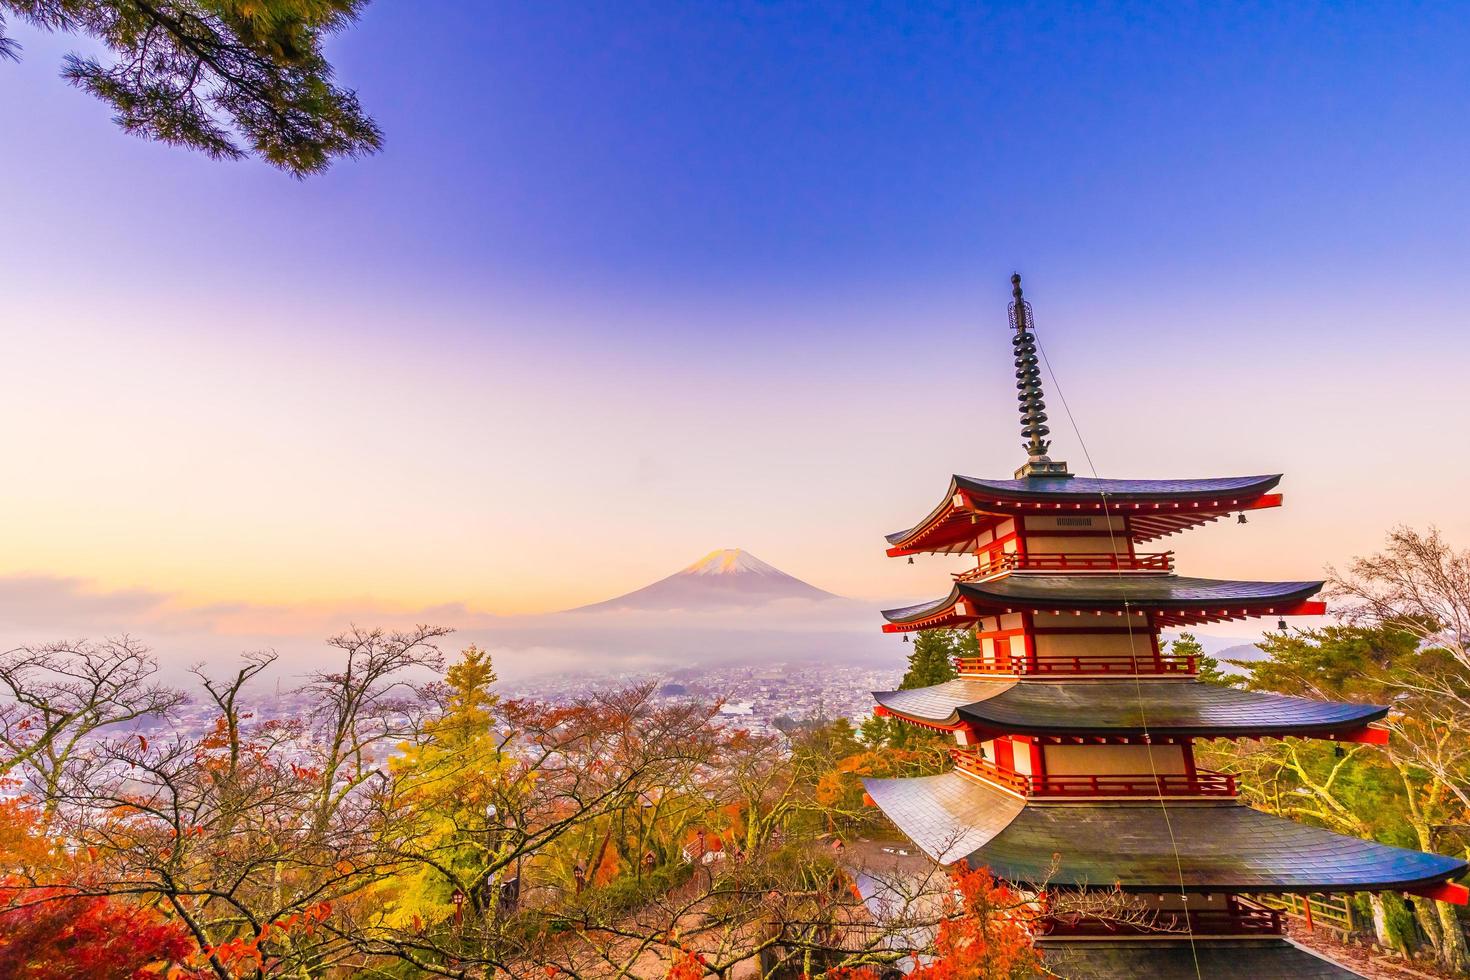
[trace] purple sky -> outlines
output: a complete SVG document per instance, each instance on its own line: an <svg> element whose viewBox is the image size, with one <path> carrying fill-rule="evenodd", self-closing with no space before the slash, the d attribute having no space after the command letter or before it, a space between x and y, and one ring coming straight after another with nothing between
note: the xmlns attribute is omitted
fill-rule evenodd
<svg viewBox="0 0 1470 980"><path fill-rule="evenodd" d="M827 590L876 601L938 595L956 564L936 558L910 567L883 559L881 533L912 523L937 502L950 472L1004 476L1022 461L1005 326L1010 272L1023 272L1043 341L1102 476L1203 476L1285 471L1286 508L1170 540L1188 574L1299 578L1374 547L1392 523L1438 524L1460 545L1470 544L1466 512L1470 282L1470 131L1464 124L1470 24L1455 7L1294 5L1043 7L899 4L376 4L332 48L336 63L388 134L384 153L300 183L256 163L223 164L121 135L100 105L57 80L60 55L85 44L10 26L25 47L21 64L0 63L0 173L6 185L0 434L10 465L0 491L0 576L19 592L52 581L61 602L147 593L181 616L228 606L239 622L328 623L340 609L416 610L456 602L475 612L524 613L574 606L640 586L717 547L741 547ZM1083 470L1082 454L1053 393L1057 454ZM34 638L17 618L4 636Z"/></svg>

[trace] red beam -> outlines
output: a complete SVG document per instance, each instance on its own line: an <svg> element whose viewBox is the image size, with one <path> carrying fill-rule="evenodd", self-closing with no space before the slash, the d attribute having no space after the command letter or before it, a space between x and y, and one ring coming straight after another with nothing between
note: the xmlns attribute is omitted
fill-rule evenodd
<svg viewBox="0 0 1470 980"><path fill-rule="evenodd" d="M937 731L949 733L960 731L970 732L972 740L979 741L974 736L971 726L963 722L948 725L912 718L881 705L877 705L874 709L874 714L880 717L890 717L905 723Z"/></svg>
<svg viewBox="0 0 1470 980"><path fill-rule="evenodd" d="M1389 729L1370 725L1344 733L1330 736L1330 740L1378 745L1388 745L1390 740Z"/></svg>
<svg viewBox="0 0 1470 980"><path fill-rule="evenodd" d="M1254 501L1240 508L1243 510L1254 510L1282 506L1283 495L1279 493L1271 493L1263 495Z"/></svg>
<svg viewBox="0 0 1470 980"><path fill-rule="evenodd" d="M1456 883L1446 882L1435 885L1425 886L1407 890L1406 894L1424 897L1457 905L1465 905L1470 904L1470 888Z"/></svg>

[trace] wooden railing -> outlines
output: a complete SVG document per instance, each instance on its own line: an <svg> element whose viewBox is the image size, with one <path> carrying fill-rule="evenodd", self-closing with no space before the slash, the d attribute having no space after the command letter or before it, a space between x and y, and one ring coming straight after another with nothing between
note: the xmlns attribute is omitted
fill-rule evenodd
<svg viewBox="0 0 1470 980"><path fill-rule="evenodd" d="M1008 571L1027 571L1066 574L1104 573L1125 571L1166 573L1173 570L1173 552L1139 553L1133 555L1086 553L1032 553L1028 554L1004 553L990 560L983 558L977 568L954 574L956 581L969 581Z"/></svg>
<svg viewBox="0 0 1470 980"><path fill-rule="evenodd" d="M1033 796L1235 796L1237 791L1233 775L1209 770L1197 770L1191 774L1044 775L1030 778Z"/></svg>
<svg viewBox="0 0 1470 980"><path fill-rule="evenodd" d="M1030 795L1030 779L1022 774L1000 769L983 757L977 750L954 748L949 751L956 766L989 781L1003 786L1023 795Z"/></svg>
<svg viewBox="0 0 1470 980"><path fill-rule="evenodd" d="M1355 928L1352 901L1345 896L1281 894L1283 895L1258 896L1262 902L1287 915L1302 920L1309 930L1324 927L1338 933L1342 938L1352 934Z"/></svg>
<svg viewBox="0 0 1470 980"><path fill-rule="evenodd" d="M1125 654L1037 655L1029 661L1024 655L1007 654L990 661L982 657L960 657L953 660L959 674L1053 674L1086 675L1183 674L1194 674L1198 670L1195 656L1157 656L1147 653L1137 655Z"/></svg>
<svg viewBox="0 0 1470 980"><path fill-rule="evenodd" d="M1230 899L1230 907L1223 909L1161 910L1144 922L1119 922L1079 915L1057 916L1051 919L1044 934L1050 937L1129 935L1155 933L1176 933L1198 935L1272 935L1282 933L1283 912L1235 896Z"/></svg>
<svg viewBox="0 0 1470 980"><path fill-rule="evenodd" d="M1029 775L1001 769L972 749L954 748L950 754L958 767L1023 795L1034 797L1196 796L1233 797L1237 795L1234 775L1210 770L1198 770L1189 774Z"/></svg>

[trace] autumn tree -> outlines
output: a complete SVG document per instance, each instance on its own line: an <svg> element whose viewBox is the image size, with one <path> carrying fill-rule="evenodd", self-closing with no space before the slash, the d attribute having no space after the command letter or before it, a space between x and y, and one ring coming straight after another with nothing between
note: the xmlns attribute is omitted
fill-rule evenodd
<svg viewBox="0 0 1470 980"><path fill-rule="evenodd" d="M196 961L197 946L183 925L126 900L96 896L77 896L68 888L0 888L0 976L15 980L147 980L167 973L176 980L204 976L186 964Z"/></svg>
<svg viewBox="0 0 1470 980"><path fill-rule="evenodd" d="M1445 830L1470 824L1470 741L1463 736L1470 727L1470 551L1454 549L1434 527L1423 532L1400 525L1389 532L1383 551L1353 560L1345 571L1331 570L1329 592L1348 622L1399 639L1398 649L1414 648L1386 665L1375 664L1371 676L1381 679L1385 699L1395 703L1388 724L1393 735L1387 757L1399 778L1404 796L1404 815L1420 848L1442 850L1449 844L1467 846L1463 835L1444 840ZM1426 902L1416 901L1422 924L1447 968L1470 974L1470 949L1454 906L1434 902L1434 916L1425 914Z"/></svg>
<svg viewBox="0 0 1470 980"><path fill-rule="evenodd" d="M111 52L108 60L69 54L61 71L64 78L112 107L115 122L127 132L206 153L209 157L235 159L251 154L298 177L325 170L336 159L374 153L382 144L381 132L359 105L356 93L333 84L333 69L322 51L325 38L351 27L365 5L364 0L0 0L0 56L18 57L19 45L3 33L5 11L39 29L90 38Z"/></svg>
<svg viewBox="0 0 1470 980"><path fill-rule="evenodd" d="M1214 764L1243 775L1243 792L1258 807L1345 833L1407 847L1453 853L1464 851L1467 810L1460 795L1470 774L1470 747L1460 729L1444 722L1456 714L1450 701L1436 697L1425 681L1454 685L1458 664L1445 650L1425 646L1413 630L1387 622L1376 626L1339 625L1267 635L1259 642L1266 658L1243 664L1248 688L1322 699L1393 705L1387 721L1392 734L1387 747L1291 739L1273 742L1217 744L1205 749ZM1464 933L1453 906L1416 897L1410 903L1419 932L1447 968L1464 971ZM1397 898L1376 894L1368 899L1380 944L1404 949L1414 941L1395 925Z"/></svg>
<svg viewBox="0 0 1470 980"><path fill-rule="evenodd" d="M910 975L924 980L1010 980L1041 975L1041 959L1033 941L1030 922L1035 900L1024 898L1008 887L996 881L988 869L961 868L952 873L956 894L947 897L946 912L935 940L935 960Z"/></svg>
<svg viewBox="0 0 1470 980"><path fill-rule="evenodd" d="M333 924L351 924L354 905L374 885L400 872L402 833L387 808L388 756L398 742L417 729L425 706L410 681L440 664L435 642L445 630L423 627L403 632L352 630L330 641L343 655L339 670L313 674L297 694L312 707L289 718L254 718L249 688L273 662L271 654L253 655L229 678L199 677L217 713L213 730L201 735L97 739L70 762L54 796L52 825L71 850L92 857L92 874L77 882L62 863L35 869L30 879L35 887L66 887L79 897L129 898L160 910L187 929L213 975L225 980L273 971L308 976L361 961L360 949Z"/></svg>
<svg viewBox="0 0 1470 980"><path fill-rule="evenodd" d="M724 818L712 768L720 733L712 723L719 705L654 704L652 684L592 694L564 704L497 699L491 690L494 673L487 655L471 646L450 669L444 684L427 691L436 708L392 765L389 822L403 831L395 850L399 874L373 890L377 901L354 917L349 937L364 954L396 958L418 970L445 971L450 964L515 973L560 957L569 969L601 947L568 943L568 932L595 936L631 902L674 879L658 870L679 865L679 828ZM615 892L623 896L615 902L599 900Z"/></svg>
<svg viewBox="0 0 1470 980"><path fill-rule="evenodd" d="M49 811L55 806L61 780L71 762L94 740L117 732L132 723L160 719L184 700L183 694L155 682L157 664L146 648L128 636L110 640L21 647L0 653L0 777L19 776Z"/></svg>
<svg viewBox="0 0 1470 980"><path fill-rule="evenodd" d="M1053 974L1044 968L1033 934L1040 915L1044 896L1026 896L997 881L987 868L971 869L961 864L952 869L947 877L949 886L942 898L942 910L936 920L932 945L913 958L913 967L903 975L920 980L1016 980ZM872 967L847 968L832 972L832 980L881 980L886 974Z"/></svg>
<svg viewBox="0 0 1470 980"><path fill-rule="evenodd" d="M197 962L197 947L184 926L134 902L83 893L95 874L85 851L71 851L47 834L44 817L31 799L22 795L0 801L0 976L17 980L142 980L171 972L177 980L199 976L191 966ZM66 884L37 887L34 876L39 869L64 868Z"/></svg>

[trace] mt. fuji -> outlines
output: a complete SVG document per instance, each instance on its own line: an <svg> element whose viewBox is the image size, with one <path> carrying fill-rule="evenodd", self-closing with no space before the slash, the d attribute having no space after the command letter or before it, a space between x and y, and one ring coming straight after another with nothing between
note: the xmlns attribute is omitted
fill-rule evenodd
<svg viewBox="0 0 1470 980"><path fill-rule="evenodd" d="M627 610L653 611L727 609L762 605L773 601L797 599L811 601L837 600L841 598L798 579L740 549L724 549L714 551L676 573L642 588L615 598L577 608L571 612Z"/></svg>

